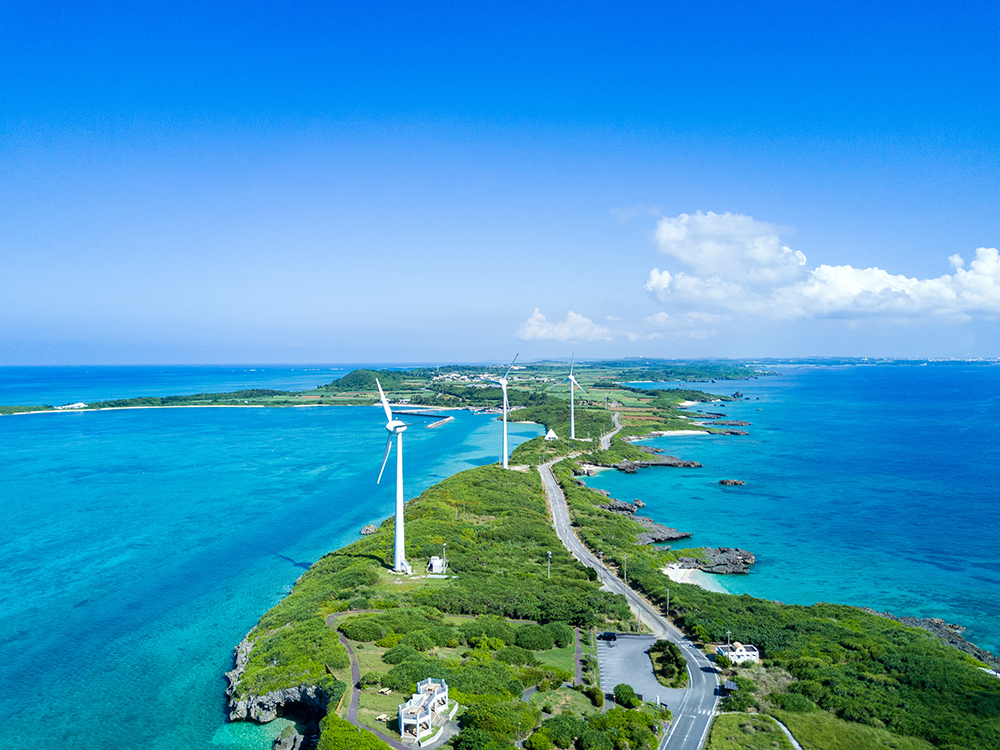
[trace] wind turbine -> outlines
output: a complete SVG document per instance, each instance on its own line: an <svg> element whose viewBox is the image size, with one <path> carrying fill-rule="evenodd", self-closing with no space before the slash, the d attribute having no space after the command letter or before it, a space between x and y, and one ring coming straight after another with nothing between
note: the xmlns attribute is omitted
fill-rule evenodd
<svg viewBox="0 0 1000 750"><path fill-rule="evenodd" d="M509 405L507 393L507 387L508 383L507 376L511 370L519 354L518 352L508 367L503 377L496 381L500 384L503 394L503 429L502 452L502 465L504 469L508 469L508 446L507 423L507 414L509 409Z"/></svg>
<svg viewBox="0 0 1000 750"><path fill-rule="evenodd" d="M574 397L574 386L582 391L586 392L578 382L573 374L573 370L575 359L575 353L571 359L571 366L569 375L566 380L562 381L559 384L570 382L571 420L571 431L570 438L575 440L575 420Z"/></svg>
<svg viewBox="0 0 1000 750"><path fill-rule="evenodd" d="M405 558L404 515L403 470L403 448L402 433L406 430L407 425L393 417L389 404L377 378L376 379L381 401L387 420L386 429L388 433L384 457L377 484L379 484L388 460L392 445L392 439L395 434L397 445L395 531L394 570L401 573L411 574L411 569Z"/></svg>

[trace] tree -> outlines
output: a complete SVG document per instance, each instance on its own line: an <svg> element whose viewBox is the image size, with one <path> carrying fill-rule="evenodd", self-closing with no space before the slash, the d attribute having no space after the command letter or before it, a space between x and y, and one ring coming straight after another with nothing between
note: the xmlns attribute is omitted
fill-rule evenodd
<svg viewBox="0 0 1000 750"><path fill-rule="evenodd" d="M616 703L627 708L633 708L638 707L641 703L632 686L625 683L620 683L614 687L613 692Z"/></svg>

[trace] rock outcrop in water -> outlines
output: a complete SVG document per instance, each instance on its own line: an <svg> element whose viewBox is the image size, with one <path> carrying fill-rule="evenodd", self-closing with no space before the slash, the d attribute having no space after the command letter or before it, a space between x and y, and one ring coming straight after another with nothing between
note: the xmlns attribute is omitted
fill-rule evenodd
<svg viewBox="0 0 1000 750"><path fill-rule="evenodd" d="M709 561L697 558L683 557L676 561L675 566L684 569L696 569L715 574L746 574L755 562L755 557L751 552L736 548L705 548L702 553Z"/></svg>
<svg viewBox="0 0 1000 750"><path fill-rule="evenodd" d="M644 529L637 537L636 543L644 545L675 540L692 536L687 532L681 532L674 528L667 527L648 517L634 515L638 509L638 505L610 498L608 503L603 504L598 507L614 514L628 516Z"/></svg>

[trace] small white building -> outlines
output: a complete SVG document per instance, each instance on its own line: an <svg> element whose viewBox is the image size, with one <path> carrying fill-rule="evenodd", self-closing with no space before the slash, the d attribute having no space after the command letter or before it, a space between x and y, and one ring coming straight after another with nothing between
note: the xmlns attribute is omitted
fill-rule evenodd
<svg viewBox="0 0 1000 750"><path fill-rule="evenodd" d="M553 429L550 428L544 437L544 440L549 441L558 440L557 436Z"/></svg>
<svg viewBox="0 0 1000 750"><path fill-rule="evenodd" d="M718 655L725 656L734 664L740 664L748 662L759 663L760 659L758 649L752 645L745 645L739 642L733 642L731 645L727 644L718 646L716 651Z"/></svg>
<svg viewBox="0 0 1000 750"><path fill-rule="evenodd" d="M429 678L417 684L417 692L405 703L400 705L398 710L399 730L404 743L418 743L435 733L435 722L439 727L447 715L448 701L448 686L443 679Z"/></svg>
<svg viewBox="0 0 1000 750"><path fill-rule="evenodd" d="M444 574L446 566L445 561L442 557L436 556L432 556L427 567L428 572L432 574Z"/></svg>

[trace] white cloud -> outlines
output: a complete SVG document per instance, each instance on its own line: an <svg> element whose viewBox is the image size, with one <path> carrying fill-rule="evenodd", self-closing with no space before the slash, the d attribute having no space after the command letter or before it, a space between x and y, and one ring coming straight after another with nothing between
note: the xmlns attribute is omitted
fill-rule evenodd
<svg viewBox="0 0 1000 750"><path fill-rule="evenodd" d="M661 218L657 228L658 249L684 265L684 270L652 269L643 287L657 300L687 313L728 314L789 320L805 318L882 316L888 318L943 317L961 320L975 314L1000 314L1000 256L996 248L979 248L969 267L957 253L947 258L954 273L930 279L911 278L876 268L823 265L807 270L805 255L782 243L777 226L739 214L700 213Z"/></svg>
<svg viewBox="0 0 1000 750"><path fill-rule="evenodd" d="M749 216L729 213L717 214L713 212L699 213L683 214L676 217L664 217L657 224L656 237L660 251L677 259L697 276L718 278L750 286L767 285L791 281L799 275L806 262L805 255L781 243L777 227L772 224L758 221Z"/></svg>
<svg viewBox="0 0 1000 750"><path fill-rule="evenodd" d="M607 340L612 338L611 332L607 327L596 324L589 319L572 311L568 312L564 320L555 323L549 322L539 309L535 308L534 313L519 327L518 336L524 340L555 340L559 341L578 340Z"/></svg>

